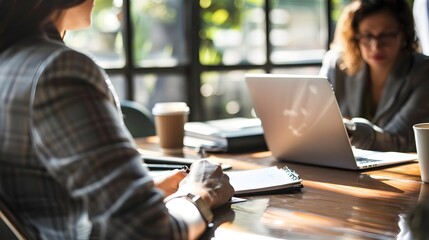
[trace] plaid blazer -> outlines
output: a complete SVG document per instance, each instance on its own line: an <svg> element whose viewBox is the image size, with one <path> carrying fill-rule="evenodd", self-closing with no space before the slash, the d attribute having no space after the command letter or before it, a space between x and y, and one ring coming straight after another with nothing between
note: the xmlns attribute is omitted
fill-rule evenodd
<svg viewBox="0 0 429 240"><path fill-rule="evenodd" d="M102 238L113 239L140 239L144 238L163 239L182 239L188 236L186 224L170 216L163 202L163 194L155 189L152 179L141 165L141 158L130 134L124 125L116 96L107 75L88 57L66 47L62 41L49 39L45 36L38 36L18 43L0 53L0 193L20 219L43 239L88 239L93 223L99 224ZM32 81L37 71L40 75L39 81Z"/></svg>

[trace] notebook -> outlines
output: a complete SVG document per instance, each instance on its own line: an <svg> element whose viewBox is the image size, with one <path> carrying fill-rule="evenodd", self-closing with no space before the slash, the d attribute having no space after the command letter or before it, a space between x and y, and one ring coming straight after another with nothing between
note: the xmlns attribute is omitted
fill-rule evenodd
<svg viewBox="0 0 429 240"><path fill-rule="evenodd" d="M275 166L257 169L237 171L230 171L225 173L229 176L231 185L233 186L235 191L234 196L250 195L265 194L270 194L290 192L298 191L303 187L302 180L298 174L293 170L287 167L279 168Z"/></svg>
<svg viewBox="0 0 429 240"><path fill-rule="evenodd" d="M244 76L256 114L260 118L268 148L277 159L281 161L293 162L355 170L382 166L417 160L416 154L393 152L380 152L357 149L351 146L333 90L329 82L325 77L319 76L285 75L281 74L253 74Z"/></svg>
<svg viewBox="0 0 429 240"><path fill-rule="evenodd" d="M200 147L204 147L206 151L217 152L239 152L263 150L267 149L260 120L256 118L246 118L237 117L233 118L212 120L203 122L187 122L184 127L185 133L184 144L187 146L199 148Z"/></svg>

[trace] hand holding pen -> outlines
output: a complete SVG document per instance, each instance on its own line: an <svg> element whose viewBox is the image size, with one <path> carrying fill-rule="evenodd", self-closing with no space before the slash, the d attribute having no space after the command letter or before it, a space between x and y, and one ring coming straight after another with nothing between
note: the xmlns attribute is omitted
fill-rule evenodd
<svg viewBox="0 0 429 240"><path fill-rule="evenodd" d="M163 191L166 197L177 191L179 187L179 183L187 176L189 172L189 168L185 165L180 169L175 169L170 171L166 171L166 172L160 175L157 175L154 179L155 186L159 189Z"/></svg>
<svg viewBox="0 0 429 240"><path fill-rule="evenodd" d="M228 175L224 173L220 164L206 159L199 160L196 160L191 166L189 174L180 182L178 191L171 196L189 193L200 196L212 209L220 206L229 201L234 193L234 189L230 184Z"/></svg>

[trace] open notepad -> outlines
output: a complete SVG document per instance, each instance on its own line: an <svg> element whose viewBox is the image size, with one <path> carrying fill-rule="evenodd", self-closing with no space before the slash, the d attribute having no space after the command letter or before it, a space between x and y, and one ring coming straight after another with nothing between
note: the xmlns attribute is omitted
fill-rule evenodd
<svg viewBox="0 0 429 240"><path fill-rule="evenodd" d="M286 167L280 168L275 166L264 168L251 170L235 171L224 172L229 176L231 184L235 190L235 195L241 195L262 194L269 193L286 192L299 190L303 187L302 180L299 176L295 171L291 169Z"/></svg>

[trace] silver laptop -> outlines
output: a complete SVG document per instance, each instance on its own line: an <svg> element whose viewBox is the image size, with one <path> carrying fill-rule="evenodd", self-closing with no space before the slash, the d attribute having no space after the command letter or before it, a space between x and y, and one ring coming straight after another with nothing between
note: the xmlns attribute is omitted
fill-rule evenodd
<svg viewBox="0 0 429 240"><path fill-rule="evenodd" d="M265 138L269 149L276 158L283 161L302 163L347 169L363 169L417 160L416 154L392 152L380 152L357 149L351 146L333 90L328 80L321 76L283 75L277 74L248 74L245 78L256 114L261 120Z"/></svg>

